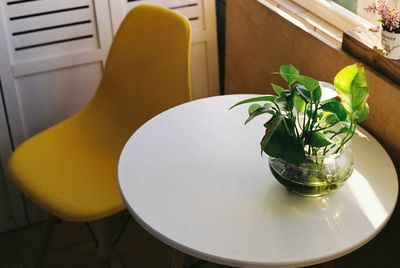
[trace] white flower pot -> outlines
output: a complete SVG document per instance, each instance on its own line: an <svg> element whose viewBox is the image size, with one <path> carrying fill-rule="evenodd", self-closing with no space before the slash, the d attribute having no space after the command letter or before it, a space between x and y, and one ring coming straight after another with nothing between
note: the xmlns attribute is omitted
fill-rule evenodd
<svg viewBox="0 0 400 268"><path fill-rule="evenodd" d="M387 31L386 30L382 30L381 42L383 47L385 51L385 57L391 59L395 60L399 60L400 58L400 33L396 33Z"/></svg>

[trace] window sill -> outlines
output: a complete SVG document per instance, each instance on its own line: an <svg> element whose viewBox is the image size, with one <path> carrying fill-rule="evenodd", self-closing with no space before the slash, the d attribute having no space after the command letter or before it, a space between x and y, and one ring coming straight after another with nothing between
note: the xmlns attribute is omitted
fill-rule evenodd
<svg viewBox="0 0 400 268"><path fill-rule="evenodd" d="M342 49L348 53L352 55L390 79L396 83L400 85L400 61L391 60L386 58L385 57L382 52L382 49L375 44L380 43L379 39L375 33L375 38L370 37L372 33L359 30L347 31L343 36Z"/></svg>

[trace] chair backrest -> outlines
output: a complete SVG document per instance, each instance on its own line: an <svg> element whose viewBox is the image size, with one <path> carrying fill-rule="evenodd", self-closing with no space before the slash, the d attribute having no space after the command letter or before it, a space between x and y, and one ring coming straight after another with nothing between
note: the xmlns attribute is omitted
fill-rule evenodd
<svg viewBox="0 0 400 268"><path fill-rule="evenodd" d="M79 115L81 123L85 122L89 128L95 131L94 135L100 135L106 140L112 138L112 143L120 149L133 132L150 118L167 109L190 100L191 96L189 61L191 29L188 19L181 15L164 7L149 5L140 5L129 12L122 23L117 33L110 50L101 83L93 99L86 108Z"/></svg>

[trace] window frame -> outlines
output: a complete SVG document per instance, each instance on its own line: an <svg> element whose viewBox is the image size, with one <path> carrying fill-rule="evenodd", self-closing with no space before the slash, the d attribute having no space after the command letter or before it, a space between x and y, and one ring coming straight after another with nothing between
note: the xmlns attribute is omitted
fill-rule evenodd
<svg viewBox="0 0 400 268"><path fill-rule="evenodd" d="M350 30L359 28L364 29L369 29L374 28L377 26L360 16L350 11L336 3L329 0L291 0L291 1L309 11L315 15L321 18L342 31L345 32Z"/></svg>

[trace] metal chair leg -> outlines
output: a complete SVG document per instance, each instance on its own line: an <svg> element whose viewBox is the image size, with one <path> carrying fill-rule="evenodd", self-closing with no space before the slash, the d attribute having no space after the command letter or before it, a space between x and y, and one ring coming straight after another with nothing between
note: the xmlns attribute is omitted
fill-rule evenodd
<svg viewBox="0 0 400 268"><path fill-rule="evenodd" d="M125 219L122 225L122 227L118 227L118 233L113 232L117 226L121 226L120 223L120 219L118 215L115 215L110 217L99 220L92 222L86 224L92 236L98 247L98 256L104 260L111 260L112 254L113 256L113 251L116 245L120 239L128 224L131 218L129 214L129 218Z"/></svg>
<svg viewBox="0 0 400 268"><path fill-rule="evenodd" d="M115 248L120 239L122 235L126 229L128 224L132 218L129 214L128 215L123 224L120 230L114 239L113 246L113 248Z"/></svg>
<svg viewBox="0 0 400 268"><path fill-rule="evenodd" d="M98 222L96 228L100 233L100 242L93 229L87 221L86 225L89 231L89 232L99 249L99 255L103 258L105 263L107 267L111 265L111 260L112 252L115 247L120 239L123 233L126 229L128 224L131 219L130 215L128 215L128 218L124 219L122 226L116 235L112 236L107 228L108 222ZM34 267L37 268L42 268L54 228L55 223L62 221L56 217L51 215L46 225L45 229L44 234L40 243L40 250L38 259Z"/></svg>
<svg viewBox="0 0 400 268"><path fill-rule="evenodd" d="M85 222L86 227L87 227L92 238L96 245L97 247L99 243L95 234L92 228L88 222Z"/></svg>
<svg viewBox="0 0 400 268"><path fill-rule="evenodd" d="M50 218L47 223L46 229L44 235L40 244L40 250L39 257L35 266L37 268L42 268L51 237L53 232L55 223L58 221L59 221L59 219L53 216L50 216Z"/></svg>

